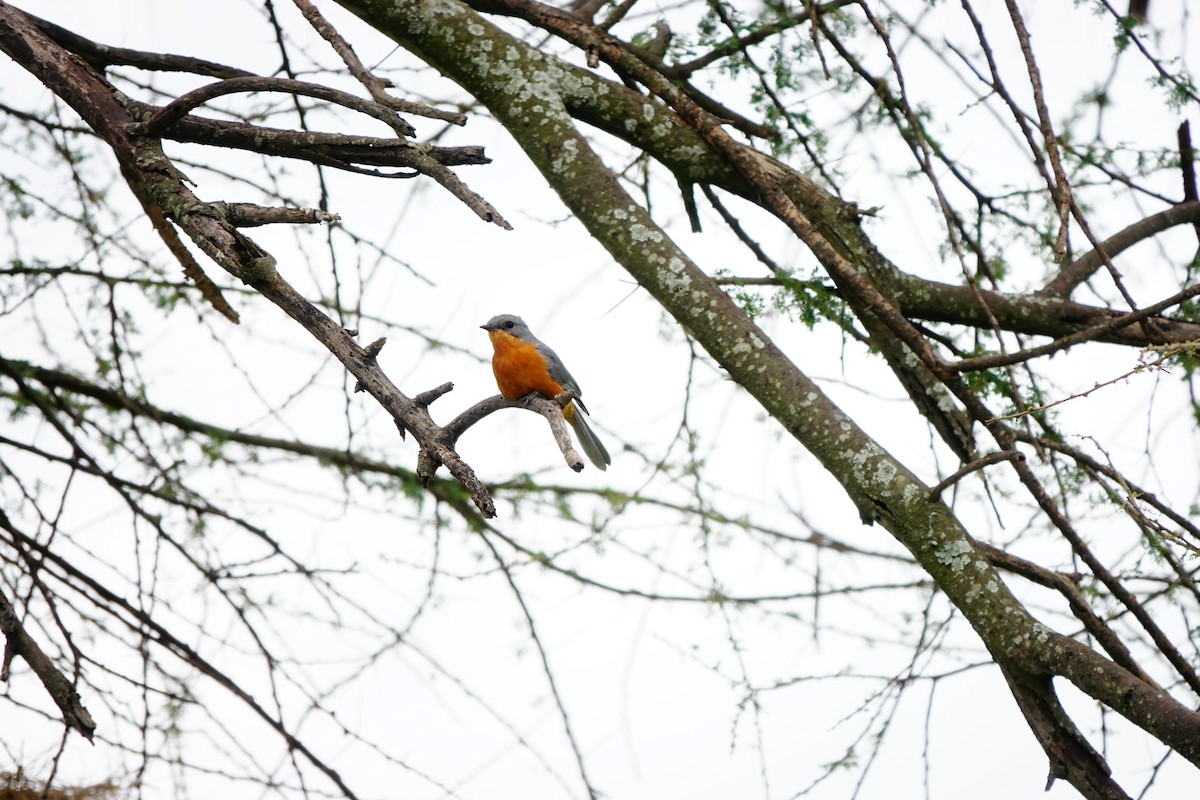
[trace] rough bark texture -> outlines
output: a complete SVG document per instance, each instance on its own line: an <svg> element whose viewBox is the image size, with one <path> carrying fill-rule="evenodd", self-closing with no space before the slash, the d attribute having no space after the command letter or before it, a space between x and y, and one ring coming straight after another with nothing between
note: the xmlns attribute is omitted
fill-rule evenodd
<svg viewBox="0 0 1200 800"><path fill-rule="evenodd" d="M1089 797L1123 797L1090 747L1059 707L1048 678L1059 674L1147 730L1194 763L1200 764L1200 715L1090 649L1039 624L1012 595L947 506L929 498L929 488L850 420L657 225L620 185L575 126L572 113L584 107L597 109L592 119L620 120L612 97L627 90L587 77L497 29L467 6L454 0L411 2L344 2L345 6L462 85L491 110L589 233L792 435L813 453L846 490L866 520L879 522L909 550L967 618L1005 672L1055 770ZM781 166L746 153L747 166L707 146L724 134L699 112L690 122L701 138L690 139L680 118L656 99L643 98L634 131L661 127L664 141L674 141L675 169L699 181L721 176L734 185L776 192L783 203L800 186L805 205L795 201L795 226L826 266L839 261L848 293L860 292L860 302L896 330L907 323L867 278L882 265L874 249L845 243L828 222L845 218L846 205L780 176ZM593 49L618 67L638 68L621 46L568 14L534 4L512 3L548 29ZM938 291L961 291L954 287L933 287Z"/></svg>

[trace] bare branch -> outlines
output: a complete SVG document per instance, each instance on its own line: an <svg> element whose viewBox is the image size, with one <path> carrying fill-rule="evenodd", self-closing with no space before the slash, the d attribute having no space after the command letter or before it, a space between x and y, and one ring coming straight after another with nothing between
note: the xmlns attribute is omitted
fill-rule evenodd
<svg viewBox="0 0 1200 800"><path fill-rule="evenodd" d="M1024 455L1016 451L997 451L985 455L964 466L937 484L929 490L930 499L936 499L948 488L959 482L963 478L972 473L994 464L1013 459L1023 459Z"/></svg>
<svg viewBox="0 0 1200 800"><path fill-rule="evenodd" d="M415 135L415 129L391 110L380 105L326 86L284 78L255 76L231 78L196 89L180 97L161 109L143 123L143 132L150 136L159 136L174 123L186 116L194 109L213 99L235 93L278 92L311 97L328 101L365 114L386 123L398 136L407 137Z"/></svg>
<svg viewBox="0 0 1200 800"><path fill-rule="evenodd" d="M14 657L21 656L37 676L63 714L63 720L67 727L75 730L87 740L92 741L96 725L81 701L79 695L71 681L59 671L30 634L25 629L7 596L0 592L0 632L4 633L6 642L0 667L0 681L8 682L10 675L10 666ZM11 524L4 512L0 510L0 528L11 531Z"/></svg>
<svg viewBox="0 0 1200 800"><path fill-rule="evenodd" d="M562 405L556 400L552 401L534 393L512 401L497 394L478 402L461 413L447 424L444 429L448 444L452 446L469 428L496 411L507 408L519 408L541 414L547 420L554 438L568 466L577 473L584 468L584 463L579 453L573 449L571 436L567 429L565 419L562 412Z"/></svg>
<svg viewBox="0 0 1200 800"><path fill-rule="evenodd" d="M1132 224L1103 242L1098 247L1079 257L1063 268L1038 294L1068 296L1076 287L1091 276L1103 263L1102 253L1110 259L1132 246L1174 226L1185 224L1200 225L1200 202L1191 199Z"/></svg>
<svg viewBox="0 0 1200 800"><path fill-rule="evenodd" d="M445 121L461 126L466 124L467 118L464 113L447 111L420 103L416 103L392 96L386 90L392 87L392 83L371 73L361 62L351 46L321 14L309 0L293 0L305 18L322 37L326 39L341 58L351 73L368 91L377 103L397 111Z"/></svg>
<svg viewBox="0 0 1200 800"><path fill-rule="evenodd" d="M285 207L266 207L248 203L218 203L213 205L219 213L223 212L230 224L240 228L260 226L270 224L337 224L341 219L337 214L317 209L305 209Z"/></svg>

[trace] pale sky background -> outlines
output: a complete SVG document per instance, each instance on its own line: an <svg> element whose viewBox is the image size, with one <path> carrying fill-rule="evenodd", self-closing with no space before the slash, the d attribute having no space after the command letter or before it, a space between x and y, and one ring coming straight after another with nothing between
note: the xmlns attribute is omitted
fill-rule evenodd
<svg viewBox="0 0 1200 800"><path fill-rule="evenodd" d="M515 411L491 417L461 439L459 451L487 481L529 472L553 483L637 490L652 476L650 461L672 454L689 362L681 333L565 212L502 129L481 116L441 143L484 145L494 164L456 170L515 226L511 233L485 224L431 182L385 181L327 171L332 206L350 230L369 235L427 280L345 249L378 274L363 307L466 350L424 352L415 336L363 322L361 341L390 336L380 363L409 396L451 380L456 389L432 407L440 421L495 392L481 323L496 313L519 313L559 354L581 384L596 427L615 459L607 473L563 467L539 417ZM867 678L816 680L763 692L758 728L728 676L737 672L719 610L696 604L653 604L583 589L565 578L524 568L517 577L535 616L593 783L610 799L792 797L809 785L873 714L857 712ZM518 608L501 576L440 581L437 603L424 611L409 640L328 702L328 711L419 773L380 765L381 758L319 719L306 720L300 734L365 797L578 798L584 793ZM230 426L344 447L346 429L341 370L274 307L257 299L238 305L246 322L237 330L189 311L142 315L145 369L157 404ZM930 796L937 798L1077 797L1065 782L1042 794L1047 764L995 668L982 667L939 682L912 685L896 707L885 744L857 796L862 799L924 797L925 719L929 715ZM433 541L406 500L358 489L348 505L336 474L281 462L266 481L243 483L237 474L196 479L215 498L241 504L295 553L327 568L357 567L356 596L402 625L424 593ZM707 365L699 365L690 410L721 512L807 536L796 509L817 529L872 551L900 552L885 530L863 527L845 493L735 387ZM907 664L927 592L906 590L824 601L821 634L766 607L734 617L747 673L762 688L795 674L890 676ZM101 43L192 55L270 74L279 57L256 2L196 2L17 3ZM1095 436L1134 478L1185 504L1198 483L1196 442L1184 395L1169 377L1140 376L1075 404L1067 417L1074 433ZM931 484L939 479L927 437L879 362L864 359L826 324L813 332L768 315L762 326L859 424ZM654 572L635 550L653 551L679 572L703 559L694 526L647 510L620 522L622 548L582 546L564 562L601 581L670 593L689 589L674 574ZM909 206L862 152L845 170L849 197L884 209L868 228L894 262L921 274L954 281L958 265L941 259L929 207ZM1067 24L1074 42L1108 42L1109 23L1071 12L1070 3L1038 3L1027 10L1056 115L1086 86L1107 74L1107 48L1051 46ZM808 591L815 568L808 549L787 569L758 542L735 535L711 557L731 594ZM707 270L762 274L710 212L702 235L689 232L672 183L659 181L655 202L673 211L671 234ZM1138 114L1140 96L1152 101L1136 60L1126 56L1106 137L1172 142L1178 118ZM341 656L370 651L362 636L284 617L279 647L314 661L313 674L338 675ZM327 287L328 255L318 240L281 227L250 231L300 288ZM1056 362L1059 397L1134 368L1136 350L1091 345ZM1137 794L1164 747L1108 714L1109 759L1127 791ZM544 514L517 514L505 503L496 524L505 534L546 552L577 544L584 533ZM980 128L980 139L956 138L957 154L982 165L975 149L995 150L999 170L1015 145L988 135L986 112L963 107L959 87L938 85L933 95L960 112L962 131ZM291 775L269 732L214 686L196 684L206 705L229 706L229 727L243 743L269 742L263 764ZM57 733L6 709L2 741L17 758L46 764ZM370 65L407 66L413 60L328 3L319 5ZM98 780L124 763L116 749L70 738L61 771L71 780ZM1129 286L1143 302L1166 294L1170 275L1154 245L1141 245L1125 261ZM101 551L128 517L108 499L67 514L72 531ZM369 450L402 465L415 465L416 445L400 441L383 413L357 394L354 412L369 420ZM975 484L960 510L973 535L1004 542L1021 533L1029 512L1009 509L1000 530ZM912 570L822 555L824 585L910 580ZM438 552L441 569L466 577L493 567L471 535L446 530ZM171 611L229 626L228 614L200 596L194 577L162 588ZM806 273L814 260L779 227L733 203L772 252ZM932 671L980 660L978 641L957 618ZM1155 780L1154 797L1190 796L1200 774L1174 757ZM32 106L45 90L4 61L0 102ZM185 167L202 199L257 200L204 171ZM261 797L255 787L197 778L193 797ZM0 318L5 355L40 352L31 332ZM849 769L816 786L810 798L849 798L860 772ZM262 672L238 654L204 653L266 693ZM241 154L174 147L171 154L213 160L234 171L255 161ZM285 614L313 606L312 596L282 582L271 594ZM1098 721L1091 701L1060 684L1065 699L1090 734ZM1124 208L1095 211L1104 236L1135 217ZM290 3L276 0L292 34L312 38ZM1051 599L1016 579L1005 579L1040 611ZM295 163L297 194L312 203L311 169ZM243 538L214 529L209 547L246 548ZM74 244L63 242L60 253L31 245L27 254L71 261ZM23 670L8 690L23 699L39 691ZM268 410L305 386L316 372L314 385L272 420ZM165 796L171 786L162 773L150 776L147 797ZM242 762L250 756L220 746L205 758ZM1057 544L1032 538L1024 553L1058 553ZM60 341L62 360L84 356L81 342ZM1187 236L1164 237L1174 258L1187 251ZM101 702L83 698L103 729L110 721ZM659 490L666 498L688 502L683 483ZM157 85L196 87L208 80L183 76ZM908 76L915 96L928 93L917 72ZM132 553L105 553L117 572ZM1144 458L1148 429L1159 459ZM413 119L422 137L440 126ZM1042 267L1017 263L1036 282ZM950 613L939 595L933 618ZM357 132L381 134L365 118Z"/></svg>

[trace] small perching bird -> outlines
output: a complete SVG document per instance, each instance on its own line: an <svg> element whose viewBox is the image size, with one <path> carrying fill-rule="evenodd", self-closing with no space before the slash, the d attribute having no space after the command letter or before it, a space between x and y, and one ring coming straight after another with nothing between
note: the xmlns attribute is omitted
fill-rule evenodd
<svg viewBox="0 0 1200 800"><path fill-rule="evenodd" d="M494 317L480 327L487 331L494 349L492 364L500 394L507 399L515 400L535 392L551 401L565 391L570 391L575 397L562 408L563 416L572 427L585 454L598 469L603 470L611 463L610 455L587 423L587 410L582 401L580 388L554 351L534 336L524 321L518 315L502 314Z"/></svg>

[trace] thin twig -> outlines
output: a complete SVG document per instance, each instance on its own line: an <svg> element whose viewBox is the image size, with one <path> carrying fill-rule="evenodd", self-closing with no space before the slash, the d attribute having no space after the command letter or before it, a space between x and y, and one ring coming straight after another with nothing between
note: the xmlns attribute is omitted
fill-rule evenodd
<svg viewBox="0 0 1200 800"><path fill-rule="evenodd" d="M1009 353L965 359L947 364L948 368L960 372L971 372L1024 361L1063 350L1080 343L1097 338L1105 333L1129 326L1185 301L1200 294L1200 284L1195 284L1157 303L1129 313L1116 315L1104 322L1092 325L1043 345Z"/></svg>
<svg viewBox="0 0 1200 800"><path fill-rule="evenodd" d="M407 137L415 136L416 130L392 110L374 102L323 85L285 78L255 76L233 78L206 85L183 95L165 106L143 124L143 134L157 136L173 123L184 117L194 109L213 99L230 94L261 92L278 92L312 97L334 103L365 114L386 123L398 136Z"/></svg>
<svg viewBox="0 0 1200 800"><path fill-rule="evenodd" d="M368 91L375 102L400 112L449 122L462 127L468 119L464 113L443 110L422 103L418 103L391 96L386 90L393 86L392 82L375 75L363 65L351 46L308 0L293 0L307 21L325 39L342 59L351 73Z"/></svg>
<svg viewBox="0 0 1200 800"><path fill-rule="evenodd" d="M928 495L931 500L935 500L948 488L970 474L990 465L1005 461L1024 459L1024 455L1018 451L1012 450L991 452L967 464L940 482L929 490Z"/></svg>

